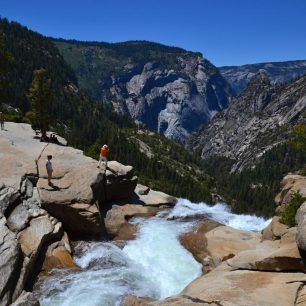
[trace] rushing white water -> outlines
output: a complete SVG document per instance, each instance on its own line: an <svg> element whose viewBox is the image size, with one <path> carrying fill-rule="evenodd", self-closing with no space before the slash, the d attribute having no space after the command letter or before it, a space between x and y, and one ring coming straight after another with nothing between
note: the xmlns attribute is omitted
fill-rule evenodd
<svg viewBox="0 0 306 306"><path fill-rule="evenodd" d="M153 218L147 219L134 219L133 223L138 223L140 228L137 239L128 242L122 249L110 242L99 242L83 243L78 246L82 254L74 258L75 262L81 267L81 271L75 271L59 270L54 272L52 276L38 282L35 292L43 306L70 306L74 305L107 306L120 305L127 294L134 294L140 296L146 296L161 299L178 293L195 278L201 275L201 265L193 259L192 255L183 248L178 240L178 236L192 226L199 216L205 216L222 223L239 229L257 231L261 230L269 222L255 216L233 214L225 204L218 204L212 207L203 203L195 204L181 198L177 205L169 212L164 212ZM183 219L187 217L194 217L190 222Z"/></svg>

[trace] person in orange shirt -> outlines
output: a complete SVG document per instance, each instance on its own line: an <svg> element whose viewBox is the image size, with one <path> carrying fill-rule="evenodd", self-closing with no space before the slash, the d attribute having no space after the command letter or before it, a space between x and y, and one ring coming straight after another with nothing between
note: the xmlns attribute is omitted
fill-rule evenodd
<svg viewBox="0 0 306 306"><path fill-rule="evenodd" d="M110 150L108 146L105 144L101 147L100 154L100 158L98 163L97 168L99 168L102 161L105 163L105 171L107 168L107 161L108 163L107 154L108 154Z"/></svg>

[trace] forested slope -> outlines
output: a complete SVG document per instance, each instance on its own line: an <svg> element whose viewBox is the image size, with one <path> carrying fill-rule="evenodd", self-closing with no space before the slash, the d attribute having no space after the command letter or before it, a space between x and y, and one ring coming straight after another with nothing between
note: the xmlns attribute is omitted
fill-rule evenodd
<svg viewBox="0 0 306 306"><path fill-rule="evenodd" d="M69 144L81 149L94 158L98 158L100 147L103 143L108 143L111 148L110 159L114 159L125 164L133 165L142 182L153 188L178 196L185 197L195 201L205 200L210 202L210 191L212 184L212 180L200 170L201 162L180 146L160 135L139 130L127 117L118 115L112 111L111 107L99 103L79 89L77 77L65 61L52 41L45 37L26 28L15 22L10 22L5 19L0 19L0 29L5 50L11 57L11 61L7 60L8 68L2 75L8 82L9 86L0 87L1 109L6 113L6 117L19 121L27 120L25 116L30 109L28 94L35 69L45 68L52 82L53 99L49 109L53 119L52 129L57 131L67 139ZM154 155L149 155L140 148L148 145Z"/></svg>

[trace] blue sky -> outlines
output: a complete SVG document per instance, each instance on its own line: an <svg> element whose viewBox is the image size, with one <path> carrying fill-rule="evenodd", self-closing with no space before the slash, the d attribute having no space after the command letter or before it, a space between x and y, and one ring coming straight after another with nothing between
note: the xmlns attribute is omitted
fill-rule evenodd
<svg viewBox="0 0 306 306"><path fill-rule="evenodd" d="M268 61L280 61L300 59L306 59L306 0L300 0L150 0L81 0L53 0L49 1L37 0L0 0L0 15L11 20L17 21L31 29L48 36L67 38L113 42L132 40L147 40L180 47L194 51L199 51L214 64L218 66L227 65L237 65Z"/></svg>

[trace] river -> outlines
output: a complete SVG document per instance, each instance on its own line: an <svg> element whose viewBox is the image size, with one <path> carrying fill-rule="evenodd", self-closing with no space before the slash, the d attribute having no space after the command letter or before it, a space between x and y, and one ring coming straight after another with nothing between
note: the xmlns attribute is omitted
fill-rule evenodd
<svg viewBox="0 0 306 306"><path fill-rule="evenodd" d="M141 218L135 218L130 221L137 224L139 228L137 238L122 245L110 242L82 242L76 247L74 260L82 269L78 271L66 270L54 270L50 277L41 277L35 287L34 292L39 299L42 306L120 306L126 294L133 294L138 296L162 299L179 293L193 280L202 274L201 266L186 249L182 247L178 239L179 235L207 218L235 228L250 231L260 231L271 221L255 216L233 214L225 204L217 204L213 206L209 206L204 203L195 204L185 199L180 199L173 209L161 212L155 217L147 219Z"/></svg>

